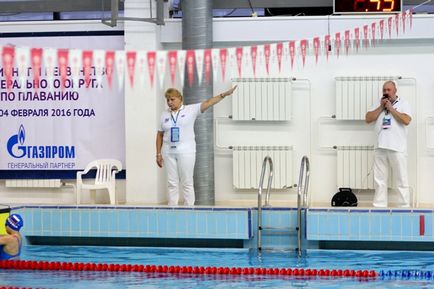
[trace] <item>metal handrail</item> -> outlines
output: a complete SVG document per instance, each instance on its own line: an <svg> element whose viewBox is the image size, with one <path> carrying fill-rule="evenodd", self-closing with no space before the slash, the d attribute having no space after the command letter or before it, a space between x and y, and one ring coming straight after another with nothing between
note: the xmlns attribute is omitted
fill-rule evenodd
<svg viewBox="0 0 434 289"><path fill-rule="evenodd" d="M298 188L297 205L297 241L298 249L297 247L298 256L301 257L302 253L302 248L301 239L302 235L301 216L302 208L306 208L308 204L307 201L307 195L309 183L310 169L310 165L308 156L303 156L301 162L299 180Z"/></svg>
<svg viewBox="0 0 434 289"><path fill-rule="evenodd" d="M273 164L272 160L270 156L266 156L263 161L261 174L259 183L258 196L258 238L257 242L258 250L262 250L262 195L263 185L266 168L267 163L268 161L269 165L270 169L269 168L268 183L267 190L265 198L265 206L269 206L269 201L272 182L273 176Z"/></svg>

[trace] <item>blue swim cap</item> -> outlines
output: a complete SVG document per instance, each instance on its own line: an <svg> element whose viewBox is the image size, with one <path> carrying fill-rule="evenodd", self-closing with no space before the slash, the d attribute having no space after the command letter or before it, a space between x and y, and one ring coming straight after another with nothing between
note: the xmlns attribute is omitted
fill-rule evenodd
<svg viewBox="0 0 434 289"><path fill-rule="evenodd" d="M23 226L23 220L21 216L17 214L11 214L6 220L6 226L16 231L19 231Z"/></svg>

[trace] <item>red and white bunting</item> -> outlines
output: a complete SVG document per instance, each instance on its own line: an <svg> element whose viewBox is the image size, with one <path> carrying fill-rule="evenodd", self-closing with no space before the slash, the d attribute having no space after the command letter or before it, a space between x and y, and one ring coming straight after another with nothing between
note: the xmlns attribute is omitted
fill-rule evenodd
<svg viewBox="0 0 434 289"><path fill-rule="evenodd" d="M300 46L302 58L302 62L304 68L305 65L305 60L307 53L307 48L308 44L306 39L304 39L300 41Z"/></svg>
<svg viewBox="0 0 434 289"><path fill-rule="evenodd" d="M112 87L112 83L114 67L115 63L115 52L113 51L106 51L105 56L105 64L107 79L108 84L110 88Z"/></svg>
<svg viewBox="0 0 434 289"><path fill-rule="evenodd" d="M265 44L264 47L264 56L266 69L267 77L269 74L270 63L270 59L271 51L270 44Z"/></svg>
<svg viewBox="0 0 434 289"><path fill-rule="evenodd" d="M47 83L48 81L48 86L51 91L54 87L53 83L54 79L54 69L57 65L56 61L57 57L57 50L53 48L45 48L43 51L43 62L45 66L46 75Z"/></svg>
<svg viewBox="0 0 434 289"><path fill-rule="evenodd" d="M340 32L336 32L335 35L335 46L336 56L339 57L341 44Z"/></svg>
<svg viewBox="0 0 434 289"><path fill-rule="evenodd" d="M61 88L62 90L66 87L67 73L69 56L69 50L65 49L59 49L57 52L59 71L60 76L61 80Z"/></svg>
<svg viewBox="0 0 434 289"><path fill-rule="evenodd" d="M147 51L142 50L138 50L140 51L137 51L136 60L136 75L138 76L138 80L136 76L136 83L138 82L139 87L141 88L145 88L147 84L147 77L146 79L148 69L147 64Z"/></svg>
<svg viewBox="0 0 434 289"><path fill-rule="evenodd" d="M186 54L186 50L179 50L177 54L178 69L179 73L180 81L180 86L182 87L184 86L185 72Z"/></svg>
<svg viewBox="0 0 434 289"><path fill-rule="evenodd" d="M17 64L19 76L20 86L22 90L26 90L26 83L28 71L27 70L29 66L30 60L30 51L28 47L16 47L15 50L15 56Z"/></svg>
<svg viewBox="0 0 434 289"><path fill-rule="evenodd" d="M374 46L375 48L376 42L376 22L372 22L371 25L371 34L372 46Z"/></svg>
<svg viewBox="0 0 434 289"><path fill-rule="evenodd" d="M395 22L396 34L398 37L399 33L399 18L400 14L396 14L395 17Z"/></svg>
<svg viewBox="0 0 434 289"><path fill-rule="evenodd" d="M260 69L264 70L263 69L265 66L264 46L265 45L258 45L257 47L257 51L256 68L256 74L262 75L266 73Z"/></svg>
<svg viewBox="0 0 434 289"><path fill-rule="evenodd" d="M175 85L175 81L177 62L177 51L175 50L170 50L172 51L168 51L169 73L170 73L171 85L173 86Z"/></svg>
<svg viewBox="0 0 434 289"><path fill-rule="evenodd" d="M406 13L408 12L404 11L403 11L401 15L402 19L402 29L403 33L405 33L406 23L405 24L406 20Z"/></svg>
<svg viewBox="0 0 434 289"><path fill-rule="evenodd" d="M350 43L350 30L345 30L344 35L344 40L345 54L348 55Z"/></svg>
<svg viewBox="0 0 434 289"><path fill-rule="evenodd" d="M205 81L208 85L210 82L212 67L212 49L205 49L204 52L204 71Z"/></svg>
<svg viewBox="0 0 434 289"><path fill-rule="evenodd" d="M276 44L276 52L278 68L278 72L281 73L282 60L283 56L283 44L284 43L280 42Z"/></svg>
<svg viewBox="0 0 434 289"><path fill-rule="evenodd" d="M202 82L203 74L204 51L203 49L196 49L195 52L195 57L196 69L198 78L198 82L199 86Z"/></svg>
<svg viewBox="0 0 434 289"><path fill-rule="evenodd" d="M73 49L69 50L69 65L71 69L71 76L74 88L79 86L80 76L80 72L82 68L82 50L76 49Z"/></svg>
<svg viewBox="0 0 434 289"><path fill-rule="evenodd" d="M11 46L4 46L2 50L2 64L5 76L6 82L6 86L8 90L11 89L12 85L12 81L13 71L15 52L15 48Z"/></svg>
<svg viewBox="0 0 434 289"><path fill-rule="evenodd" d="M220 49L213 49L211 50L212 60L213 78L214 82L216 82L218 78L218 69L220 57Z"/></svg>
<svg viewBox="0 0 434 289"><path fill-rule="evenodd" d="M235 53L237 68L238 73L238 77L241 78L242 76L242 71L243 53L243 47L237 47Z"/></svg>
<svg viewBox="0 0 434 289"><path fill-rule="evenodd" d="M257 55L258 51L257 50L257 46L251 46L250 49L251 50L250 52L252 65L253 73L254 77L256 77L256 71Z"/></svg>
<svg viewBox="0 0 434 289"><path fill-rule="evenodd" d="M136 63L136 59L137 55L136 51L127 51L126 54L127 71L128 75L129 83L131 88L134 88L134 82Z"/></svg>
<svg viewBox="0 0 434 289"><path fill-rule="evenodd" d="M290 57L291 69L293 69L294 62L295 56L295 41L293 40L291 41L289 41L289 51Z"/></svg>
<svg viewBox="0 0 434 289"><path fill-rule="evenodd" d="M148 65L149 79L151 87L153 87L154 83L155 74L156 60L156 52L154 51L148 51L147 54L147 61Z"/></svg>
<svg viewBox="0 0 434 289"><path fill-rule="evenodd" d="M392 28L392 23L393 19L391 15L390 17L388 17L387 21L389 22L387 23L388 25L389 38L391 38Z"/></svg>
<svg viewBox="0 0 434 289"><path fill-rule="evenodd" d="M93 53L93 64L94 62L96 80L99 88L102 88L102 84L104 72L105 60L105 54L106 54L104 50L94 50Z"/></svg>
<svg viewBox="0 0 434 289"><path fill-rule="evenodd" d="M314 37L313 40L314 54L315 58L315 62L316 64L318 63L318 59L320 46L320 38L318 37Z"/></svg>
<svg viewBox="0 0 434 289"><path fill-rule="evenodd" d="M164 86L165 74L166 70L167 56L167 51L157 51L156 56L156 61L158 76L160 88L163 88Z"/></svg>
<svg viewBox="0 0 434 289"><path fill-rule="evenodd" d="M363 39L364 46L367 50L368 47L368 35L369 31L368 29L368 25L364 25L363 28L363 33L364 41Z"/></svg>
<svg viewBox="0 0 434 289"><path fill-rule="evenodd" d="M328 60L330 51L331 51L331 39L330 35L325 35L324 40L324 46L326 57L327 61Z"/></svg>
<svg viewBox="0 0 434 289"><path fill-rule="evenodd" d="M384 38L384 19L380 20L379 24L380 30L380 39L383 40Z"/></svg>
<svg viewBox="0 0 434 289"><path fill-rule="evenodd" d="M222 79L223 83L225 80L225 76L227 60L227 49L223 48L221 49L219 54L221 67Z"/></svg>
<svg viewBox="0 0 434 289"><path fill-rule="evenodd" d="M186 57L187 75L188 81L190 88L193 84L194 82L194 78L195 54L195 50L187 50Z"/></svg>

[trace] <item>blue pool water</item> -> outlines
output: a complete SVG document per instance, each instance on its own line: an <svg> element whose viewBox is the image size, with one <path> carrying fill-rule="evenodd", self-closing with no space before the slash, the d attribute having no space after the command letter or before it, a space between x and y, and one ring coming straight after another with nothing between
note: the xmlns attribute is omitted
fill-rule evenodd
<svg viewBox="0 0 434 289"><path fill-rule="evenodd" d="M38 260L68 262L130 264L176 265L230 267L304 268L327 269L382 270L415 270L434 271L434 256L433 252L359 251L321 250L308 250L303 258L297 258L294 251L267 251L259 254L256 250L240 249L188 249L121 247L85 247L63 246L28 246L23 250L22 260ZM350 288L358 287L363 288L434 288L434 279L427 280L412 278L405 280L385 278L378 278L374 280L324 277L304 278L291 276L219 275L172 274L158 273L126 272L28 271L0 270L0 286L56 288L129 288L194 288L198 289L217 288Z"/></svg>

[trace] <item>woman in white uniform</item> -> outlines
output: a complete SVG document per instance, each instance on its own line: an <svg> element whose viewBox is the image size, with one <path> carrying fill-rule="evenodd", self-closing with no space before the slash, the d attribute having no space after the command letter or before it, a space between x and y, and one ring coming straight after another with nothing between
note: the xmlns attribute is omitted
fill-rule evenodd
<svg viewBox="0 0 434 289"><path fill-rule="evenodd" d="M184 205L193 206L195 201L195 195L193 183L193 177L196 154L196 147L194 129L194 125L196 118L210 107L216 104L229 95L231 95L236 88L236 86L227 91L199 103L188 105L183 105L183 95L176 89L170 88L165 92L165 96L168 107L161 115L160 126L156 138L156 160L157 164L160 168L164 165L166 169L168 177L168 205L173 206L178 205L179 197L179 193L181 190L184 198Z"/></svg>

